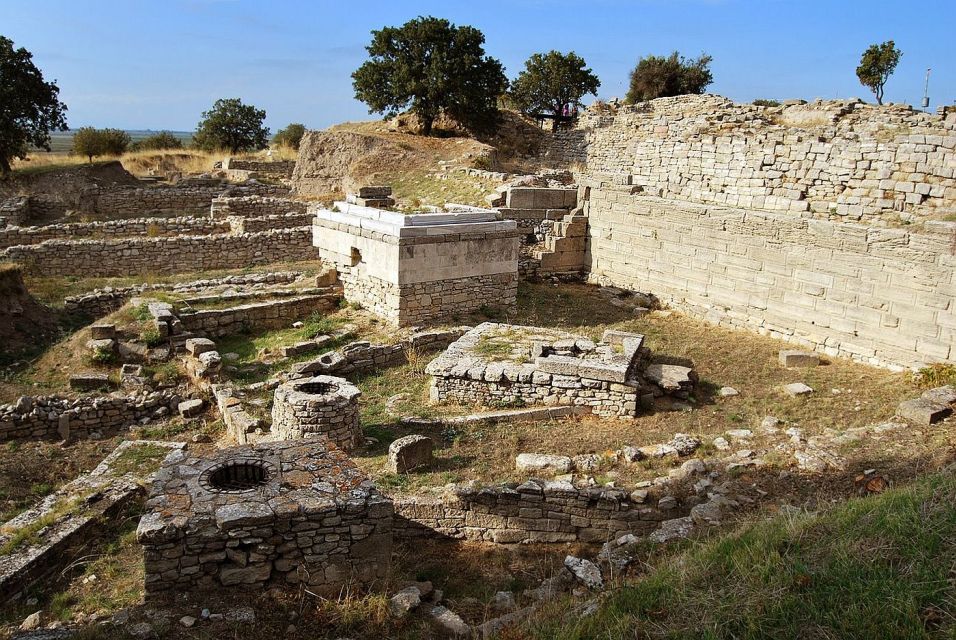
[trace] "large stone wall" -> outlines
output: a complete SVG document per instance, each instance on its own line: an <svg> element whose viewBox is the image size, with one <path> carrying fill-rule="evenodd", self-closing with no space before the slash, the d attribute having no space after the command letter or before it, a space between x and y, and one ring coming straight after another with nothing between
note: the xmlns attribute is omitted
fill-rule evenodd
<svg viewBox="0 0 956 640"><path fill-rule="evenodd" d="M721 325L746 328L835 356L845 356L871 364L913 366L936 361L956 362L956 223L927 222L919 232L901 228L881 228L801 217L788 213L773 213L671 201L631 194L629 187L605 187L592 189L589 207L589 260L591 281L654 293L677 306Z"/></svg>
<svg viewBox="0 0 956 640"><path fill-rule="evenodd" d="M305 295L284 299L253 303L222 309L199 310L194 313L179 312L178 316L184 329L197 335L213 338L236 334L252 329L270 329L290 326L296 320L304 318L315 312L327 312L332 310L340 299L337 294L327 295Z"/></svg>
<svg viewBox="0 0 956 640"><path fill-rule="evenodd" d="M59 275L82 275L92 277L119 276L134 274L166 274L237 268L286 261L301 261L317 259L317 252L312 246L311 228L303 227L233 235L187 236L159 238L135 238L120 240L52 240L34 245L10 247L0 252L0 262L14 262L22 265L25 273L48 276Z"/></svg>
<svg viewBox="0 0 956 640"><path fill-rule="evenodd" d="M259 217L284 214L292 212L305 213L308 206L307 202L284 198L257 196L228 196L224 195L211 200L210 213L213 218L220 218L234 215L250 217Z"/></svg>
<svg viewBox="0 0 956 640"><path fill-rule="evenodd" d="M806 213L818 218L853 220L909 219L954 211L956 192L956 115L940 117L897 106L877 107L854 101L829 101L772 108L733 103L720 95L671 97L614 109L604 104L585 111L576 127L555 133L544 156L553 162L572 166L583 173L608 175L649 195L742 208Z"/></svg>

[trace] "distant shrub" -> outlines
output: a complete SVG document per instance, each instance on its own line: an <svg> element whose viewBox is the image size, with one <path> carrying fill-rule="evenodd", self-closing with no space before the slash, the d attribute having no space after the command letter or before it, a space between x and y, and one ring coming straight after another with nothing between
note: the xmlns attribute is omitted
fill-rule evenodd
<svg viewBox="0 0 956 640"><path fill-rule="evenodd" d="M182 140L168 131L163 131L144 138L134 143L131 147L133 151L144 151L174 149L182 149L183 145Z"/></svg>
<svg viewBox="0 0 956 640"><path fill-rule="evenodd" d="M304 125L300 123L292 123L277 132L273 139L273 143L278 146L282 146L297 150L299 149L300 143L306 129Z"/></svg>
<svg viewBox="0 0 956 640"><path fill-rule="evenodd" d="M769 107L775 107L780 106L781 102L771 99L756 99L751 103L756 106Z"/></svg>
<svg viewBox="0 0 956 640"><path fill-rule="evenodd" d="M703 53L697 59L685 59L675 51L668 57L650 55L641 59L631 73L629 90L626 97L627 103L634 103L657 98L691 94L701 94L714 81L710 66L713 57Z"/></svg>

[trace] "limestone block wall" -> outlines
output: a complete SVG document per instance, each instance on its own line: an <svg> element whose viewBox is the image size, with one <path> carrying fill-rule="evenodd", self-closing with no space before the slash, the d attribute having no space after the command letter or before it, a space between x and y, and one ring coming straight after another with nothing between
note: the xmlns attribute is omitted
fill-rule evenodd
<svg viewBox="0 0 956 640"><path fill-rule="evenodd" d="M4 224L11 225L20 225L25 223L29 216L29 196L15 196L8 198L0 199L0 229Z"/></svg>
<svg viewBox="0 0 956 640"><path fill-rule="evenodd" d="M835 356L844 356L870 364L912 367L939 361L956 362L956 223L928 222L915 232L904 228L878 228L776 213L671 201L631 194L628 187L593 188L589 205L589 277L593 282L652 292L671 304L719 324L748 329Z"/></svg>
<svg viewBox="0 0 956 640"><path fill-rule="evenodd" d="M185 236L158 238L135 238L119 240L50 240L34 245L10 247L0 252L0 262L14 262L22 265L25 273L49 275L119 276L133 274L167 274L218 269L236 268L285 261L299 261L317 259L316 251L312 246L311 230L307 227L231 235Z"/></svg>
<svg viewBox="0 0 956 640"><path fill-rule="evenodd" d="M311 313L331 311L336 305L339 299L338 295L304 295L291 298L248 304L222 309L199 310L193 313L186 313L181 310L178 315L184 329L199 336L213 338L236 334L253 328L262 329L289 327L294 321L308 317Z"/></svg>
<svg viewBox="0 0 956 640"><path fill-rule="evenodd" d="M213 199L210 206L210 213L213 218L219 218L231 216L259 217L284 214L292 212L305 213L307 209L308 203L285 198L251 195L253 196L233 196L223 195Z"/></svg>
<svg viewBox="0 0 956 640"><path fill-rule="evenodd" d="M0 229L0 249L18 245L38 244L47 240L60 239L130 237L136 236L149 237L162 237L184 235L206 235L231 232L230 222L223 220L213 220L203 217L188 217L166 218L157 217L128 219L99 222L60 224L26 227L9 227Z"/></svg>
<svg viewBox="0 0 956 640"><path fill-rule="evenodd" d="M228 216L228 221L233 233L252 233L276 229L303 227L311 224L312 215L304 212L292 212L281 214L269 215L258 217Z"/></svg>
<svg viewBox="0 0 956 640"><path fill-rule="evenodd" d="M592 175L608 175L647 194L674 199L752 209L805 213L821 219L861 220L910 219L953 212L956 199L956 118L920 113L908 107L867 105L854 101L829 101L772 108L738 104L717 95L669 97L615 109L602 104L585 111L575 128L555 132L545 153L547 159Z"/></svg>
<svg viewBox="0 0 956 640"><path fill-rule="evenodd" d="M223 160L222 165L223 170L234 170L256 172L265 175L274 175L288 178L292 175L296 162L292 160L261 161L251 160L242 160L228 157Z"/></svg>
<svg viewBox="0 0 956 640"><path fill-rule="evenodd" d="M393 534L396 538L445 537L509 544L524 543L603 543L629 533L639 536L648 534L658 527L661 521L681 515L678 508L662 510L654 506L633 503L625 491L618 489L596 488L579 488L566 481L531 480L519 485L478 488L459 485L451 495L396 498Z"/></svg>
<svg viewBox="0 0 956 640"><path fill-rule="evenodd" d="M74 399L51 396L23 397L15 404L0 405L0 442L14 440L86 438L93 432L109 435L146 417L152 417L159 409L166 408L175 410L180 400L179 396L170 390L124 396L91 396Z"/></svg>

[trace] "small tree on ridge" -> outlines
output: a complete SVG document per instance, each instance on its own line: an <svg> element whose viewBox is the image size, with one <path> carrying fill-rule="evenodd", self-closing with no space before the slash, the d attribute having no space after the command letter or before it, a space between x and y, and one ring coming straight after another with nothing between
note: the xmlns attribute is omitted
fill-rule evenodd
<svg viewBox="0 0 956 640"><path fill-rule="evenodd" d="M274 144L291 148L298 151L301 140L306 130L304 125L300 123L291 123L277 132L273 139Z"/></svg>
<svg viewBox="0 0 956 640"><path fill-rule="evenodd" d="M388 27L372 32L372 41L366 48L370 57L352 75L356 98L368 105L370 111L392 116L407 108L419 118L424 134L429 135L436 120L443 112L469 128L486 129L497 123L499 113L496 101L508 86L500 61L485 55L483 33L470 25L458 27L447 20L433 17L418 17L399 27Z"/></svg>
<svg viewBox="0 0 956 640"><path fill-rule="evenodd" d="M629 90L626 97L627 102L634 103L662 97L668 97L689 94L701 94L713 81L713 76L710 70L711 56L702 53L697 59L686 60L675 51L668 57L650 55L641 59L631 74Z"/></svg>
<svg viewBox="0 0 956 640"><path fill-rule="evenodd" d="M510 94L518 108L527 113L545 111L559 116L564 105L576 106L585 94L596 94L601 82L587 65L584 59L573 52L565 54L553 50L545 54L535 53L525 62L525 68L512 83Z"/></svg>
<svg viewBox="0 0 956 640"><path fill-rule="evenodd" d="M873 44L862 55L860 65L856 68L856 73L861 83L873 92L879 105L883 105L884 87L888 79L899 63L902 53L895 45L894 40L889 40L880 44Z"/></svg>

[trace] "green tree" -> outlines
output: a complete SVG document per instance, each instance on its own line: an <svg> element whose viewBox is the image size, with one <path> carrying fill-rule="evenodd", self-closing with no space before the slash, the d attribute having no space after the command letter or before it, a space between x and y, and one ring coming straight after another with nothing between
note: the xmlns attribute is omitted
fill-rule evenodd
<svg viewBox="0 0 956 640"><path fill-rule="evenodd" d="M483 46L485 39L480 30L470 26L457 26L444 19L432 17L418 17L399 27L388 27L372 32L372 41L366 48L370 57L352 76L356 98L368 105L370 113L377 112L391 116L407 109L417 116L426 135L430 134L435 118L444 113L467 127L478 130L488 129L498 123L498 98L508 87L501 62L485 54Z"/></svg>
<svg viewBox="0 0 956 640"><path fill-rule="evenodd" d="M553 50L545 54L535 53L525 62L525 68L512 83L510 93L515 104L525 113L546 111L559 115L565 105L578 105L585 94L596 94L601 82L586 64L584 59L573 52L565 54Z"/></svg>
<svg viewBox="0 0 956 640"><path fill-rule="evenodd" d="M50 151L50 131L67 129L65 115L67 108L58 98L59 89L54 82L46 82L41 72L32 61L32 54L24 48L14 49L12 40L0 35L0 175L7 175L11 169L11 161L15 158L26 158L30 145Z"/></svg>
<svg viewBox="0 0 956 640"><path fill-rule="evenodd" d="M284 146L295 150L299 149L300 142L306 130L304 125L300 123L291 123L277 132L273 139L273 143L279 146Z"/></svg>
<svg viewBox="0 0 956 640"><path fill-rule="evenodd" d="M686 60L675 51L668 57L650 55L640 59L630 77L630 86L626 98L626 102L633 103L664 97L692 94L701 94L713 81L713 76L710 70L711 56L702 53L697 59Z"/></svg>
<svg viewBox="0 0 956 640"><path fill-rule="evenodd" d="M181 149L183 146L182 140L168 131L162 131L146 137L134 143L131 148L135 151L163 150L170 149Z"/></svg>
<svg viewBox="0 0 956 640"><path fill-rule="evenodd" d="M250 105L245 105L237 98L217 100L209 111L203 112L194 137L194 146L209 151L225 149L232 153L243 151L262 149L268 146L269 128L262 126L267 113Z"/></svg>
<svg viewBox="0 0 956 640"><path fill-rule="evenodd" d="M899 63L902 53L895 45L892 39L879 44L873 44L862 55L860 65L856 68L856 73L861 83L873 92L879 105L883 105L884 87L888 79Z"/></svg>
<svg viewBox="0 0 956 640"><path fill-rule="evenodd" d="M72 152L77 155L87 156L91 164L94 157L107 155L112 156L120 156L126 151L130 143L130 136L124 131L117 129L97 129L90 127L83 127L76 131L73 138Z"/></svg>

